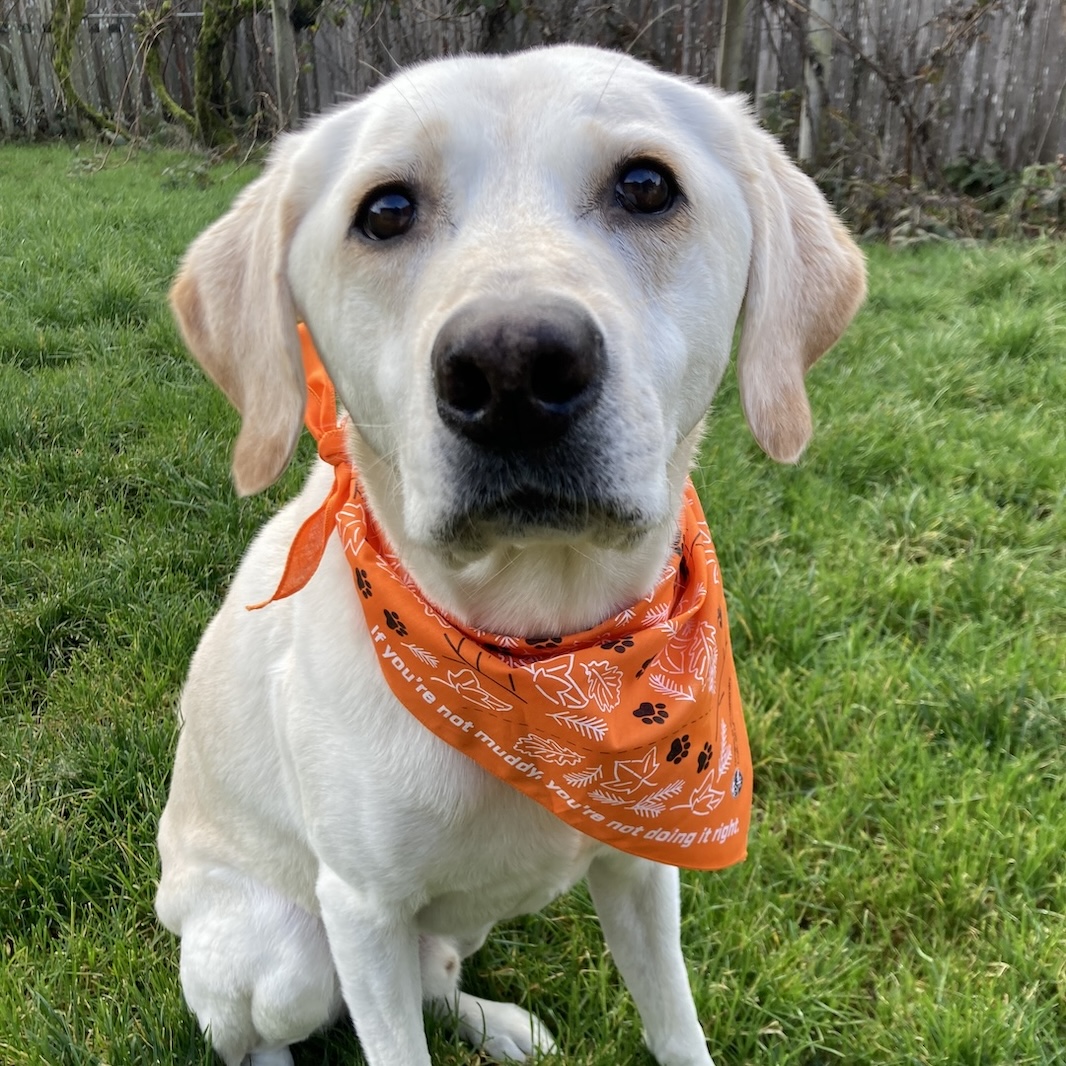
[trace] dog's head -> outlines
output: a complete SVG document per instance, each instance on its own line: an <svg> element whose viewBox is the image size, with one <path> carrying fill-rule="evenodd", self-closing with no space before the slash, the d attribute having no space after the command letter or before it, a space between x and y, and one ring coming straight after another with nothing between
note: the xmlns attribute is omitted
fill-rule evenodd
<svg viewBox="0 0 1066 1066"><path fill-rule="evenodd" d="M171 298L187 344L243 415L232 468L239 492L253 493L274 481L287 463L300 430L304 398L296 323L305 320L355 428L353 450L372 504L396 541L474 555L503 539L519 544L562 536L618 546L670 525L705 414L728 361L735 326L743 308L738 370L744 414L760 446L775 459L794 462L812 434L803 374L843 331L865 293L863 258L816 189L751 118L741 100L657 72L632 58L588 48L559 47L510 56L451 59L414 68L279 143L263 175L192 245Z"/></svg>

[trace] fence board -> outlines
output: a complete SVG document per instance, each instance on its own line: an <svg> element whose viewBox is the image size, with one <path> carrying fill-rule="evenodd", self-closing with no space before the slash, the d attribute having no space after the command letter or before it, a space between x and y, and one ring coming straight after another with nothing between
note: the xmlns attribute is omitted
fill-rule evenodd
<svg viewBox="0 0 1066 1066"><path fill-rule="evenodd" d="M35 104L35 94L26 59L26 53L24 41L26 34L23 28L24 23L20 20L18 24L12 26L10 37L10 50L22 115L26 130L32 136L38 131L37 110Z"/></svg>
<svg viewBox="0 0 1066 1066"><path fill-rule="evenodd" d="M45 118L46 129L54 126L57 118L58 86L51 60L53 46L51 33L45 29L47 23L43 7L36 5L28 6L25 13L32 52L32 68L31 75L38 91Z"/></svg>
<svg viewBox="0 0 1066 1066"><path fill-rule="evenodd" d="M11 31L5 27L0 27L0 130L8 137L13 136L16 130L14 119L16 112L11 96L8 77L5 72L10 46Z"/></svg>

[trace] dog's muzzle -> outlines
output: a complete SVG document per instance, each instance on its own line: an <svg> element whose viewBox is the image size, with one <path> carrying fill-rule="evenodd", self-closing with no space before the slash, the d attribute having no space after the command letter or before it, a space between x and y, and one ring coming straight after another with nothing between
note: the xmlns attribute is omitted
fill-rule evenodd
<svg viewBox="0 0 1066 1066"><path fill-rule="evenodd" d="M479 447L498 453L530 452L556 445L594 405L600 395L607 367L603 334L586 310L566 298L554 296L528 300L482 297L457 310L443 325L433 346L432 363L437 408L440 418L451 430Z"/></svg>
<svg viewBox="0 0 1066 1066"><path fill-rule="evenodd" d="M450 436L443 450L450 472L451 506L435 528L437 542L476 553L500 538L517 541L583 537L614 546L641 536L654 521L618 481L613 468L607 355L604 334L588 310L564 296L544 295L525 298L479 297L454 312L441 327L431 353L437 411Z"/></svg>

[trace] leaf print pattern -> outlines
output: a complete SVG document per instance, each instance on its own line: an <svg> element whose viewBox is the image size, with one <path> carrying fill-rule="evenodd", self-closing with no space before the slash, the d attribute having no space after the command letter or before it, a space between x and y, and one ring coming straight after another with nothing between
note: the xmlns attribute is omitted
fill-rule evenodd
<svg viewBox="0 0 1066 1066"><path fill-rule="evenodd" d="M725 798L725 792L715 788L710 778L706 778L697 788L693 790L687 803L681 806L690 810L697 815L709 815L721 805Z"/></svg>
<svg viewBox="0 0 1066 1066"><path fill-rule="evenodd" d="M587 739L602 741L607 732L608 726L604 719L593 716L583 716L561 712L547 716L570 729L574 730Z"/></svg>
<svg viewBox="0 0 1066 1066"><path fill-rule="evenodd" d="M656 664L663 672L678 676L692 677L700 686L709 686L708 691L714 691L718 660L717 636L714 626L707 621L687 624L668 641Z"/></svg>
<svg viewBox="0 0 1066 1066"><path fill-rule="evenodd" d="M596 782L601 777L603 772L601 766L598 765L588 770L572 772L564 775L564 779L571 787L586 789Z"/></svg>
<svg viewBox="0 0 1066 1066"><path fill-rule="evenodd" d="M407 643L405 646L420 662L431 667L436 667L440 664L436 656L414 644Z"/></svg>
<svg viewBox="0 0 1066 1066"><path fill-rule="evenodd" d="M561 766L573 766L582 762L582 756L578 753L559 744L552 739L529 734L516 741L514 748L516 753L548 763Z"/></svg>
<svg viewBox="0 0 1066 1066"><path fill-rule="evenodd" d="M650 627L664 624L669 619L670 613L670 607L666 604L661 604L648 610L645 617L645 622L646 626Z"/></svg>
<svg viewBox="0 0 1066 1066"><path fill-rule="evenodd" d="M655 750L651 749L642 759L618 760L614 762L614 778L604 784L602 788L624 795L631 795L643 787L654 786L653 778L660 766Z"/></svg>
<svg viewBox="0 0 1066 1066"><path fill-rule="evenodd" d="M355 502L350 502L338 515L338 528L346 550L354 555L360 551L364 545L366 527L365 512L362 506Z"/></svg>
<svg viewBox="0 0 1066 1066"><path fill-rule="evenodd" d="M455 671L448 670L445 678L437 677L433 679L458 693L469 705L493 711L511 711L513 705L490 694L480 683L472 669L462 669Z"/></svg>
<svg viewBox="0 0 1066 1066"><path fill-rule="evenodd" d="M732 747L729 743L726 723L723 720L721 727L720 754L717 775L720 778L726 773L730 766L732 761Z"/></svg>
<svg viewBox="0 0 1066 1066"><path fill-rule="evenodd" d="M595 702L602 713L611 713L617 706L621 698L623 675L621 668L614 664L604 660L595 660L581 665L587 679L587 690L591 701Z"/></svg>
<svg viewBox="0 0 1066 1066"><path fill-rule="evenodd" d="M661 814L666 808L666 800L672 798L682 790L684 782L679 779L636 802L628 808L641 817L655 817Z"/></svg>
<svg viewBox="0 0 1066 1066"><path fill-rule="evenodd" d="M657 692L668 697L686 702L695 702L695 695L693 689L670 680L662 674L650 674L649 679L649 685Z"/></svg>
<svg viewBox="0 0 1066 1066"><path fill-rule="evenodd" d="M580 710L588 707L589 696L575 676L575 656L571 654L554 659L548 660L548 666L536 661L529 666L532 678L538 690L546 699L555 704L573 710Z"/></svg>

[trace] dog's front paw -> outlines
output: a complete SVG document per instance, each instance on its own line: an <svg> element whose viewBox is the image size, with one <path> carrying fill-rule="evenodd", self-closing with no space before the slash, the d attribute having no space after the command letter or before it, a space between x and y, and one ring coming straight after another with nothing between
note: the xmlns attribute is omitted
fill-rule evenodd
<svg viewBox="0 0 1066 1066"><path fill-rule="evenodd" d="M293 1066L293 1059L288 1047L283 1048L252 1052L243 1060L241 1066Z"/></svg>
<svg viewBox="0 0 1066 1066"><path fill-rule="evenodd" d="M497 1062L523 1062L556 1049L554 1037L538 1018L516 1005L496 1002L461 993L458 1004L459 1031L462 1038Z"/></svg>

